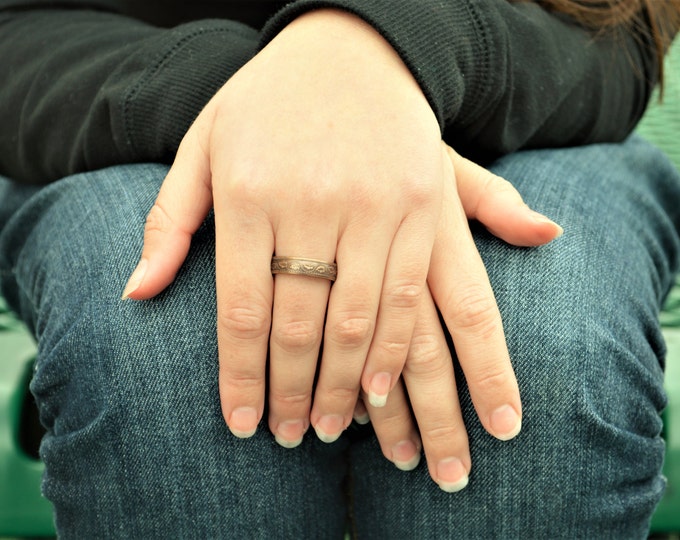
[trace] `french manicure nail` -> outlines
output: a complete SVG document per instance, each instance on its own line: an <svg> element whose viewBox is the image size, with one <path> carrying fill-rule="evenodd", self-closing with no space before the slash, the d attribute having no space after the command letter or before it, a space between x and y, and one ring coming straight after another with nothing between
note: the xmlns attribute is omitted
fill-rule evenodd
<svg viewBox="0 0 680 540"><path fill-rule="evenodd" d="M367 411L362 406L361 410L354 409L354 414L352 417L357 424L361 424L363 427L371 421L371 417L369 416Z"/></svg>
<svg viewBox="0 0 680 540"><path fill-rule="evenodd" d="M355 406L353 414L353 418L357 423L361 425L367 425L370 421L370 417L365 406L363 399L359 398Z"/></svg>
<svg viewBox="0 0 680 540"><path fill-rule="evenodd" d="M556 227L558 231L556 238L561 237L564 233L564 229L558 224L544 215L535 211L531 210L531 215L534 220L539 223L547 223L552 225Z"/></svg>
<svg viewBox="0 0 680 540"><path fill-rule="evenodd" d="M146 272L148 264L148 261L145 259L141 259L133 272L130 277L125 287L122 295L120 300L126 300L129 296L132 293L140 286Z"/></svg>
<svg viewBox="0 0 680 540"><path fill-rule="evenodd" d="M386 372L380 372L375 374L374 374L370 382L368 395L369 403L374 407L384 407L386 403L391 386L391 374Z"/></svg>
<svg viewBox="0 0 680 540"><path fill-rule="evenodd" d="M276 442L283 447L291 449L299 446L302 442L305 430L304 422L301 420L291 420L282 422L278 425L275 437Z"/></svg>
<svg viewBox="0 0 680 540"><path fill-rule="evenodd" d="M406 471L410 471L416 468L420 462L421 456L418 446L412 440L405 440L399 442L392 447L392 460L395 466L401 470Z"/></svg>
<svg viewBox="0 0 680 540"><path fill-rule="evenodd" d="M337 440L340 436L345 428L344 423L344 418L339 415L326 415L321 418L314 427L316 434L320 440L326 443L331 443Z"/></svg>
<svg viewBox="0 0 680 540"><path fill-rule="evenodd" d="M241 407L233 410L230 416L228 424L230 430L237 438L247 438L253 436L257 429L258 418L257 417L257 412L254 408L248 407Z"/></svg>
<svg viewBox="0 0 680 540"><path fill-rule="evenodd" d="M517 436L521 430L521 418L514 408L509 405L504 405L495 410L491 415L490 420L491 428L495 437L502 441L507 441Z"/></svg>
<svg viewBox="0 0 680 540"><path fill-rule="evenodd" d="M442 490L449 493L453 493L462 490L468 485L469 477L467 472L461 461L456 457L442 459L437 465L437 483Z"/></svg>
<svg viewBox="0 0 680 540"><path fill-rule="evenodd" d="M354 414L353 418L358 424L362 425L366 425L371 422L370 421L370 417L366 411L366 413L360 414Z"/></svg>

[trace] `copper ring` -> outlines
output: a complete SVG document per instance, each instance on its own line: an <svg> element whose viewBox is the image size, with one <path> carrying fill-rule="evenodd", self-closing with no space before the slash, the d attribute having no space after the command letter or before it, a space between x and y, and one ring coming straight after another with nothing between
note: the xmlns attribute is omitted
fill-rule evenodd
<svg viewBox="0 0 680 540"><path fill-rule="evenodd" d="M337 274L337 264L313 259L279 256L274 256L271 261L271 270L272 274L286 274L301 275L326 279L331 281L335 281Z"/></svg>

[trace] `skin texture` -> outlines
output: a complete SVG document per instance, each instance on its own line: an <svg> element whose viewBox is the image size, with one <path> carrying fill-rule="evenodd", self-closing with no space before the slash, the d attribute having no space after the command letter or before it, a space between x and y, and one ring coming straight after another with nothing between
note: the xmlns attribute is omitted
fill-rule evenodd
<svg viewBox="0 0 680 540"><path fill-rule="evenodd" d="M222 87L187 132L147 221L142 257L124 292L124 298L141 300L153 297L170 283L186 257L192 236L211 208L215 210L220 394L224 418L234 435L246 438L254 433L268 401L268 426L281 445L294 448L311 426L326 443L336 440L356 415L370 416L385 456L402 469L414 468L424 448L432 478L447 492L464 488L471 465L467 439L456 394L452 362L436 312L437 305L452 336L480 420L490 434L505 441L521 429L521 401L492 290L468 226L468 219L478 219L504 240L526 246L544 244L562 233L558 225L528 209L510 184L457 155L441 141L438 124L417 83L394 50L370 26L354 16L334 10L318 10L299 17ZM338 262L337 282L292 275L271 275L269 265L272 254ZM416 418L411 418L406 399L406 389Z"/></svg>

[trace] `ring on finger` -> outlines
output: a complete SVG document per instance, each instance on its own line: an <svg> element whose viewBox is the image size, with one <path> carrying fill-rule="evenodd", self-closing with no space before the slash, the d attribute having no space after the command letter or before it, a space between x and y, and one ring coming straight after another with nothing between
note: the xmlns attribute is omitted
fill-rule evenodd
<svg viewBox="0 0 680 540"><path fill-rule="evenodd" d="M326 279L330 281L335 281L337 274L337 264L314 259L282 256L274 256L271 260L271 270L272 274L284 274L301 275Z"/></svg>

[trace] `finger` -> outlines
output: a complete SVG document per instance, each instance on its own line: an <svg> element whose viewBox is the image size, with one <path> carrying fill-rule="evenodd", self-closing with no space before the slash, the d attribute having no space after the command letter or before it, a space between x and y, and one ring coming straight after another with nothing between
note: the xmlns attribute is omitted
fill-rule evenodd
<svg viewBox="0 0 680 540"><path fill-rule="evenodd" d="M459 491L467 485L471 466L468 438L459 403L453 368L453 362L437 312L429 292L423 299L414 330L408 357L402 373L425 452L429 473L442 490L449 492Z"/></svg>
<svg viewBox="0 0 680 540"><path fill-rule="evenodd" d="M313 387L330 287L330 280L299 275L277 274L275 278L272 329L270 338L269 389L269 426L278 443L287 448L292 448L300 444L309 424ZM337 230L332 228L310 234L305 220L302 226L279 227L276 233L276 256L291 256L333 262L335 258L335 248L337 241Z"/></svg>
<svg viewBox="0 0 680 540"><path fill-rule="evenodd" d="M435 243L428 281L433 297L442 314L452 338L460 364L463 369L478 416L485 429L500 440L508 440L517 435L521 428L521 403L517 383L507 350L501 318L487 274L468 227L466 218L452 183L445 195L439 233Z"/></svg>
<svg viewBox="0 0 680 540"><path fill-rule="evenodd" d="M202 148L200 129L192 127L180 145L176 158L163 183L158 196L146 219L143 248L139 263L126 284L122 297L137 300L148 299L158 294L173 281L177 272L186 258L193 233L199 228L212 206L210 164Z"/></svg>
<svg viewBox="0 0 680 540"><path fill-rule="evenodd" d="M370 418L367 409L362 398L363 397L359 397L355 406L353 417L354 421L361 425L365 425L370 422Z"/></svg>
<svg viewBox="0 0 680 540"><path fill-rule="evenodd" d="M233 434L239 437L247 437L254 434L263 413L265 394L265 371L273 296L273 283L270 264L274 246L274 239L268 216L254 205L235 196L215 196L217 323L219 355L219 382L222 410L225 420Z"/></svg>
<svg viewBox="0 0 680 540"><path fill-rule="evenodd" d="M544 215L534 211L525 204L520 194L511 183L459 155L449 147L446 149L454 167L460 200L468 218L477 220L484 224L491 233L511 244L519 246L538 246L549 242L563 234L563 229Z"/></svg>
<svg viewBox="0 0 680 540"><path fill-rule="evenodd" d="M326 442L334 442L351 422L354 407L359 393L361 377L374 331L384 273L390 242L396 230L396 222L393 230L372 228L358 222L344 231L339 241L336 256L338 268L337 278L331 290L325 327L322 359L310 419L319 438Z"/></svg>
<svg viewBox="0 0 680 540"><path fill-rule="evenodd" d="M416 318L422 297L427 288L426 281L438 215L434 212L419 212L410 215L404 220L396 234L391 247L381 294L375 334L373 338L362 377L362 385L372 406L380 407L385 405L388 395L399 378L407 355Z"/></svg>
<svg viewBox="0 0 680 540"><path fill-rule="evenodd" d="M374 407L367 402L366 407L383 455L399 469L405 471L410 471L417 467L421 459L422 444L412 417L407 397L404 390L402 381L398 380L391 393L388 401L383 407ZM362 396L367 399L365 392Z"/></svg>
<svg viewBox="0 0 680 540"><path fill-rule="evenodd" d="M299 445L309 426L309 417L312 399L312 392L323 328L323 324L330 284L314 277L279 275L275 276L274 304L270 342L269 387L269 426L279 444L290 449Z"/></svg>

